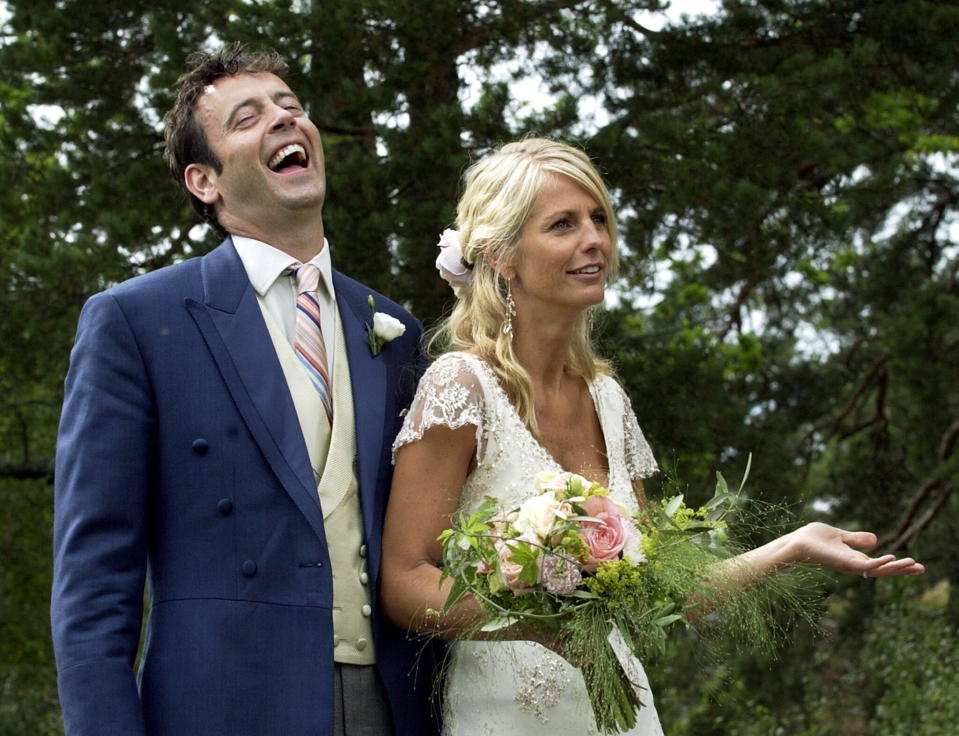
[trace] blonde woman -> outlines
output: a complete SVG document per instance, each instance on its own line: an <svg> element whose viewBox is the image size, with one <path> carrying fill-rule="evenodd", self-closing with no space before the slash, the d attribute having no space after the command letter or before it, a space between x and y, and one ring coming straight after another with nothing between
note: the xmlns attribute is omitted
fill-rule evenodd
<svg viewBox="0 0 959 736"><path fill-rule="evenodd" d="M529 139L506 145L483 158L468 171L457 213L457 230L444 233L438 267L459 295L452 314L437 332L440 341L452 348L427 370L394 448L396 465L385 527L381 597L386 615L398 626L451 639L474 637L454 645L445 685L444 734L584 735L597 732L580 672L552 650L560 643L530 641L536 634L521 625L496 632L496 640L477 640L474 631L483 614L476 602L467 598L440 617L450 582L440 585L438 537L457 510L471 511L489 495L512 507L528 497L535 474L544 470L576 472L609 488L613 499L632 511L645 503L642 481L658 468L625 394L590 345L588 310L603 301L606 285L617 268L617 235L609 194L598 172L583 152L552 140ZM745 576L765 575L800 560L844 572L877 576L922 573L922 566L910 559L872 558L852 548L872 545L876 537L813 523L738 558ZM663 733L642 665L614 642L643 703L633 735L653 736Z"/></svg>

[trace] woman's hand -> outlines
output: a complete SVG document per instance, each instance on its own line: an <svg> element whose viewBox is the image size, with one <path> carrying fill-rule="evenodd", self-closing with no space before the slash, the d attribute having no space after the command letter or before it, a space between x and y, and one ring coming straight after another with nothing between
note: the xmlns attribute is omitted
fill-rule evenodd
<svg viewBox="0 0 959 736"><path fill-rule="evenodd" d="M814 564L839 573L860 574L866 577L886 577L923 574L925 567L911 558L897 559L895 555L889 554L878 557L871 557L856 548L872 548L878 540L872 532L849 532L817 521L806 525L788 534L783 538L785 542L783 559L789 564L798 563Z"/></svg>

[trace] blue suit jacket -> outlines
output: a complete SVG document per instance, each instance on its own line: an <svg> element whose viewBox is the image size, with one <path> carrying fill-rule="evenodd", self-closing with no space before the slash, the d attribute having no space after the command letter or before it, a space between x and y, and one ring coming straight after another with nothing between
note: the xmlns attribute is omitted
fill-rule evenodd
<svg viewBox="0 0 959 736"><path fill-rule="evenodd" d="M52 621L66 734L196 736L214 735L331 734L333 725L332 577L316 486L292 400L254 293L230 239L210 254L128 281L90 299L82 311L67 380L57 453ZM378 665L390 697L398 733L417 736L437 730L430 699L437 652L383 622L376 603L381 534L391 476L390 447L421 368L420 325L401 307L374 293L377 308L403 321L408 330L373 358L366 342L370 290L337 272L333 274L352 378L358 454L357 470L374 606L373 623ZM149 577L152 606L138 680L133 669L140 639L145 579Z"/></svg>

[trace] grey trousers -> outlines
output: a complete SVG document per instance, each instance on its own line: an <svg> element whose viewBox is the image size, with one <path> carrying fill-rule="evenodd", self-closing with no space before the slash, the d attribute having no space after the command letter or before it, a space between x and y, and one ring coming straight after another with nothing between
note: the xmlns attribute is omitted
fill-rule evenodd
<svg viewBox="0 0 959 736"><path fill-rule="evenodd" d="M335 711L334 736L391 736L394 732L391 712L385 688L375 666L365 666L335 663L334 696Z"/></svg>

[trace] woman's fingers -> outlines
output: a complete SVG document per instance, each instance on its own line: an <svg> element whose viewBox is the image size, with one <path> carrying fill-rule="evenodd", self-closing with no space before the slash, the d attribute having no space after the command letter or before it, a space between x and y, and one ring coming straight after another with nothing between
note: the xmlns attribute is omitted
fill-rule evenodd
<svg viewBox="0 0 959 736"><path fill-rule="evenodd" d="M803 529L810 543L808 555L809 561L816 562L835 571L862 575L868 577L886 577L923 574L925 567L910 557L899 559L893 554L886 554L875 557L871 557L859 549L870 549L877 544L877 536L871 532L863 531L849 531L814 522Z"/></svg>
<svg viewBox="0 0 959 736"><path fill-rule="evenodd" d="M865 531L860 531L852 532L844 530L839 530L841 540L849 546L856 548L869 548L875 546L878 540L874 533Z"/></svg>
<svg viewBox="0 0 959 736"><path fill-rule="evenodd" d="M875 577L887 577L903 575L915 575L922 574L925 570L924 566L920 563L916 562L913 558L908 558L896 559L894 558L872 568L867 571L868 576Z"/></svg>

